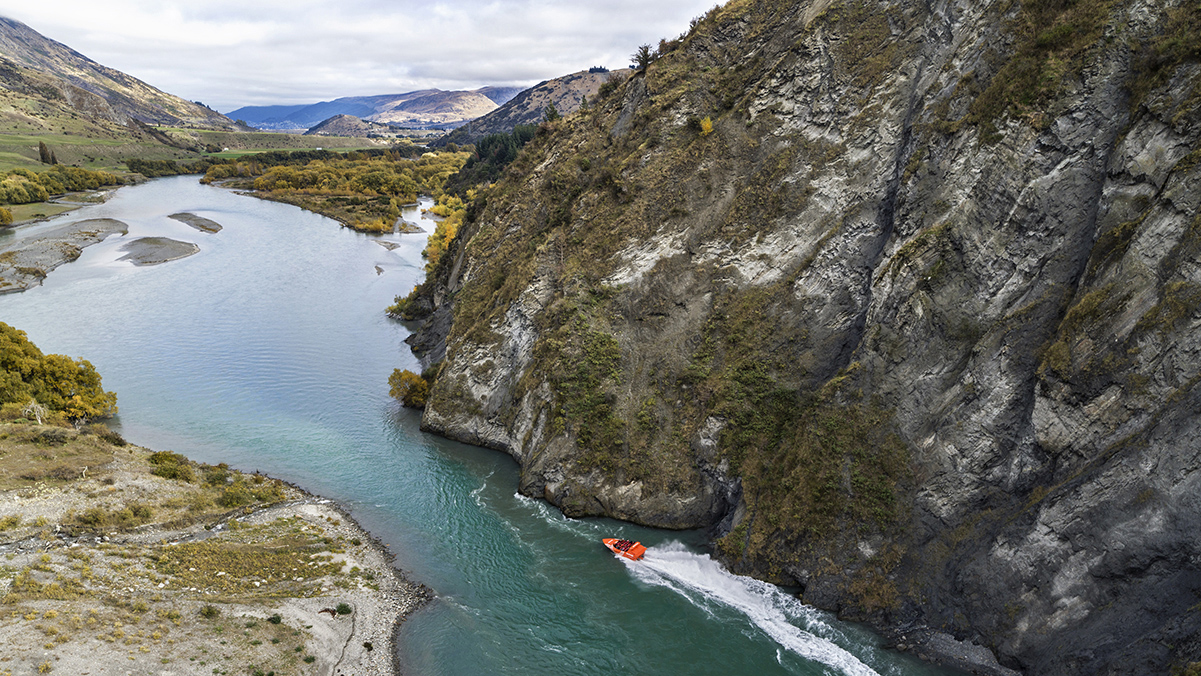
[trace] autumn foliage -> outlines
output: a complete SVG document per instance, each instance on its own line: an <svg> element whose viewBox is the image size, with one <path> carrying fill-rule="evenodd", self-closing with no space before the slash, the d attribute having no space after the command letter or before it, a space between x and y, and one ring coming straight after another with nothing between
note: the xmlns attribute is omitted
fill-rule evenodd
<svg viewBox="0 0 1201 676"><path fill-rule="evenodd" d="M391 396L401 401L404 406L414 408L424 408L429 392L429 383L419 375L407 370L395 369L393 373L389 378L390 392Z"/></svg>
<svg viewBox="0 0 1201 676"><path fill-rule="evenodd" d="M100 376L88 361L55 354L45 355L22 332L0 321L0 404L5 412L18 412L33 400L53 413L70 420L102 418L115 414L117 410L115 393L103 391Z"/></svg>
<svg viewBox="0 0 1201 676"><path fill-rule="evenodd" d="M123 184L123 178L111 173L55 164L52 168L42 172L36 172L22 168L17 168L0 175L0 203L23 204L46 201L51 196L69 192L95 189L104 186L114 186Z"/></svg>
<svg viewBox="0 0 1201 676"><path fill-rule="evenodd" d="M476 196L476 190L468 190L466 202L457 196L447 194L440 197L430 212L441 218L428 240L422 255L427 260L426 267L427 274L432 274L439 259L456 237L465 219L468 205Z"/></svg>

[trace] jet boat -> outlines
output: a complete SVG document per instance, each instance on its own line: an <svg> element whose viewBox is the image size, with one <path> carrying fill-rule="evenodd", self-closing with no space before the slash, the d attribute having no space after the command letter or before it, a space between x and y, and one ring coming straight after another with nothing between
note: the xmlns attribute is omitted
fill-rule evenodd
<svg viewBox="0 0 1201 676"><path fill-rule="evenodd" d="M646 551L646 547L637 542L633 542L625 539L607 538L602 540L605 546L613 552L631 560L637 561L641 559Z"/></svg>

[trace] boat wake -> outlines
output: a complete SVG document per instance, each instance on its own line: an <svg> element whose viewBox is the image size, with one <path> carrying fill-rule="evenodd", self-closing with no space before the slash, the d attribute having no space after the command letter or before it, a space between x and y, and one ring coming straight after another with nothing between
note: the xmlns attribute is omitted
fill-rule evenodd
<svg viewBox="0 0 1201 676"><path fill-rule="evenodd" d="M652 547L640 562L622 560L637 579L646 584L668 588L680 594L705 611L711 612L710 605L715 603L735 609L747 617L750 622L785 649L805 659L823 664L848 676L879 676L876 672L831 639L848 639L822 619L821 612L808 606L771 584L732 574L708 556L689 551L679 542Z"/></svg>

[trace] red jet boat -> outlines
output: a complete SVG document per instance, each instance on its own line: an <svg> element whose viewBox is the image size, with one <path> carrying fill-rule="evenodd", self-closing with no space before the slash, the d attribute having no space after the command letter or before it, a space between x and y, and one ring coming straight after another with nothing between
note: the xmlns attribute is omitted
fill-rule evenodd
<svg viewBox="0 0 1201 676"><path fill-rule="evenodd" d="M602 540L606 547L616 554L635 561L640 560L643 556L647 548L638 542L633 542L629 540L612 538L607 538Z"/></svg>

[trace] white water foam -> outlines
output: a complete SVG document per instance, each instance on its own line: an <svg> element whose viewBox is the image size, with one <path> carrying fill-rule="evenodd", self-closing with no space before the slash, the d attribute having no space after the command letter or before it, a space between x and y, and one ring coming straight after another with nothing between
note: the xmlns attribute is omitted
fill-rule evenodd
<svg viewBox="0 0 1201 676"><path fill-rule="evenodd" d="M602 525L594 521L568 518L558 509L546 501L528 497L518 493L513 494L518 503L530 509L532 513L536 515L553 528L559 531L573 535L583 539L595 540L601 537L609 537L608 533L612 528L606 531Z"/></svg>
<svg viewBox="0 0 1201 676"><path fill-rule="evenodd" d="M621 559L636 578L647 584L669 588L685 597L703 610L709 611L708 604L716 603L735 609L742 613L759 629L785 649L807 659L838 670L848 676L880 676L852 654L827 638L816 635L836 636L840 633L823 620L818 611L803 604L774 585L730 573L707 555L694 554L678 542L650 548L644 558L637 562Z"/></svg>
<svg viewBox="0 0 1201 676"><path fill-rule="evenodd" d="M470 495L478 507L482 509L487 509L488 506L482 496L483 493L488 486L488 482L495 473L495 469L485 476L478 487L470 491Z"/></svg>

